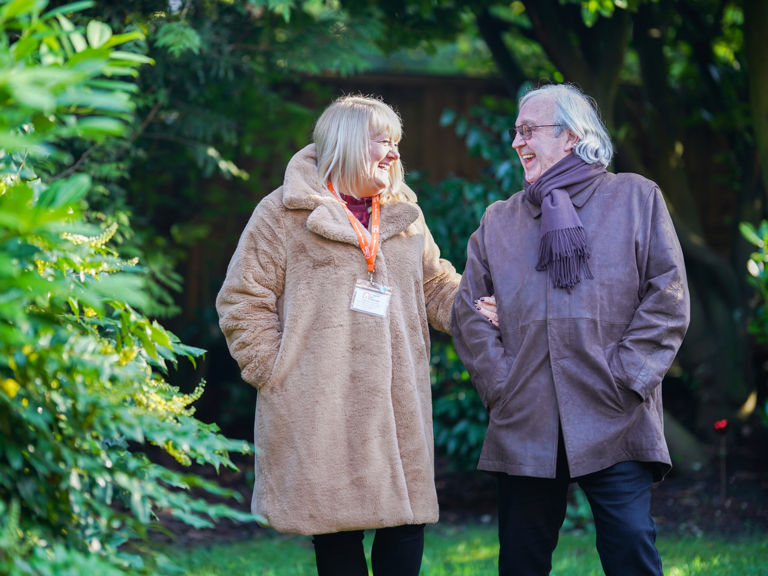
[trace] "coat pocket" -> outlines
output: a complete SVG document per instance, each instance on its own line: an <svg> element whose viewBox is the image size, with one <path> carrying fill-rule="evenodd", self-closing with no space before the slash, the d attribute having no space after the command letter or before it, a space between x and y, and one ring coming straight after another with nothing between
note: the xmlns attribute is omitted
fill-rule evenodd
<svg viewBox="0 0 768 576"><path fill-rule="evenodd" d="M513 360L505 354L497 364L489 380L489 385L482 391L478 390L487 411L491 411L505 395L511 367Z"/></svg>
<svg viewBox="0 0 768 576"><path fill-rule="evenodd" d="M615 388L618 405L625 410L632 409L643 402L643 399L635 392L624 385L626 377L619 353L619 345L614 345L606 351L606 360L613 382L613 387Z"/></svg>

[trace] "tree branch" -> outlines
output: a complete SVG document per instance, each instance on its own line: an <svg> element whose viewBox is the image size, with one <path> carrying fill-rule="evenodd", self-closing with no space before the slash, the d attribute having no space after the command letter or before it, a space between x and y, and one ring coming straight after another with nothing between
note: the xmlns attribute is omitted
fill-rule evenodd
<svg viewBox="0 0 768 576"><path fill-rule="evenodd" d="M525 3L526 11L536 35L537 39L552 62L564 75L582 82L588 75L589 65L579 43L575 42L574 30L583 24L580 13L577 7L572 5L562 6L555 0L536 0Z"/></svg>
<svg viewBox="0 0 768 576"><path fill-rule="evenodd" d="M506 27L503 22L491 15L487 7L483 7L474 13L479 31L491 53L505 86L511 97L516 97L520 85L526 80L526 76L504 42L502 35Z"/></svg>

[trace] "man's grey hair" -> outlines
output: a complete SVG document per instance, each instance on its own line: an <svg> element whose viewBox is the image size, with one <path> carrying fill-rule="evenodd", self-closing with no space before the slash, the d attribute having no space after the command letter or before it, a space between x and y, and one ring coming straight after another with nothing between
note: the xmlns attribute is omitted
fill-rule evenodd
<svg viewBox="0 0 768 576"><path fill-rule="evenodd" d="M555 136L559 135L563 129L569 130L578 137L579 141L574 148L574 153L588 163L601 163L605 168L610 164L613 154L613 146L609 135L600 117L597 105L593 98L586 95L573 85L567 84L551 84L529 91L520 99L519 107L532 98L538 96L545 96L552 99L555 105L555 115L552 122L561 126L554 130Z"/></svg>

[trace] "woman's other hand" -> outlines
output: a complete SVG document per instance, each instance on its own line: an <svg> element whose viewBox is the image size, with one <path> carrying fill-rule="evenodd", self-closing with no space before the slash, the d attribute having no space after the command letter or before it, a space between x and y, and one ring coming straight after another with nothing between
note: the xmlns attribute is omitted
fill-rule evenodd
<svg viewBox="0 0 768 576"><path fill-rule="evenodd" d="M497 327L499 326L495 296L484 296L475 301L475 306L479 313L488 319L490 323Z"/></svg>

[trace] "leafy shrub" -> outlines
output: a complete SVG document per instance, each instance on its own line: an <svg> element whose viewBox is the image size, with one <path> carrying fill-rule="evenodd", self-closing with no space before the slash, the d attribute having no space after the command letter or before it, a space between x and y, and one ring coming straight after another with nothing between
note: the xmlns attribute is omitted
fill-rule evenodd
<svg viewBox="0 0 768 576"><path fill-rule="evenodd" d="M171 570L159 557L136 553L129 544L144 536L161 510L195 527L208 525L218 517L249 518L223 504L210 504L189 492L193 489L228 498L232 494L194 474L153 462L145 452L151 445L185 465L193 463L234 468L228 453L249 451L248 445L221 437L216 427L195 420L190 404L203 393L202 383L193 394L181 394L166 381L167 370L180 356L193 360L204 351L187 346L143 312L151 303L140 261L121 259L108 245L118 226L89 223L85 199L91 188L91 177L73 171L42 179L37 173L55 174L67 154L57 145L75 139L95 141L121 136L132 119L131 78L147 57L117 48L139 38L139 34L113 34L109 26L93 21L78 30L65 15L84 3L43 12L46 1L0 1L0 193L0 434L0 574L162 574Z"/></svg>
<svg viewBox="0 0 768 576"><path fill-rule="evenodd" d="M758 228L749 223L741 223L740 230L745 239L759 250L752 253L747 263L747 267L749 274L748 281L758 291L759 301L749 327L750 332L755 335L759 342L768 342L768 271L765 267L768 263L768 221L762 221Z"/></svg>
<svg viewBox="0 0 768 576"><path fill-rule="evenodd" d="M470 381L468 373L459 359L450 339L441 335L436 335L433 339L431 352L433 395L433 417L435 432L435 443L438 454L446 456L453 469L470 470L476 466L484 438L488 420L487 412Z"/></svg>
<svg viewBox="0 0 768 576"><path fill-rule="evenodd" d="M748 280L757 291L757 303L754 311L754 315L749 324L749 331L756 337L757 341L763 344L768 343L768 272L766 268L768 264L768 221L763 220L758 227L748 223L740 223L740 230L744 238L759 250L752 253L747 262L747 268L749 273ZM762 422L768 426L768 401L762 408ZM763 395L766 391L766 387L763 383Z"/></svg>

